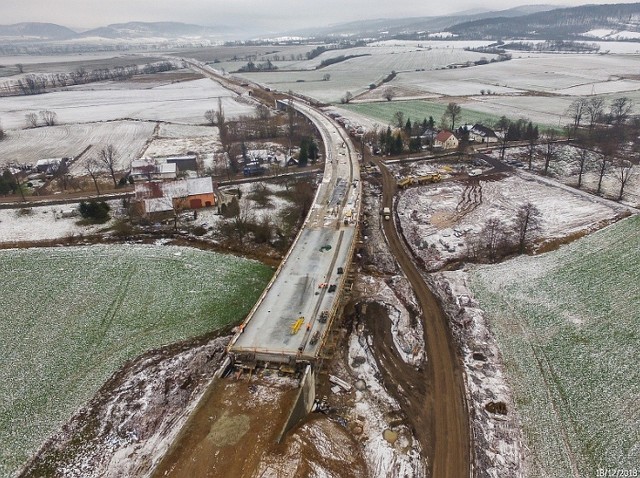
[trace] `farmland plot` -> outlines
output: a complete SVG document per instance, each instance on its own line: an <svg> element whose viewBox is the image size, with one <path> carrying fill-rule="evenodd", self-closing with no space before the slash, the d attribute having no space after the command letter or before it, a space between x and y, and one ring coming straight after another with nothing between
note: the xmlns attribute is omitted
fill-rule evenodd
<svg viewBox="0 0 640 478"><path fill-rule="evenodd" d="M29 74L56 73L66 73L83 68L88 71L95 69L104 69L135 64L140 65L164 60L161 58L152 56L136 55L116 55L115 57L113 52L85 52L81 54L57 55L30 55L0 56L0 65L11 65L10 76L17 78ZM19 74L16 64L23 65L23 74Z"/></svg>
<svg viewBox="0 0 640 478"><path fill-rule="evenodd" d="M569 94L567 89L616 81L627 76L637 67L638 57L634 55L596 55L574 54L547 54L525 53L521 54L513 52L515 59L509 61L492 63L471 68L454 69L431 72L424 79L425 87L429 87L433 81L443 86L438 92L445 95L450 94L446 89L446 82L453 81L454 83L468 81L486 85L493 90L496 86L516 91L524 91L543 92L551 94ZM632 91L640 88L640 83L633 81L627 81L624 86ZM415 83L415 80L410 75L405 77ZM596 87L595 93L605 93ZM398 81L404 81L405 76L401 76ZM581 90L576 90L576 94L583 94ZM591 95L591 89L586 93Z"/></svg>
<svg viewBox="0 0 640 478"><path fill-rule="evenodd" d="M393 116L398 111L402 111L405 118L414 121L421 121L432 116L438 124L446 109L447 104L434 101L416 100L399 101L351 104L345 105L341 105L338 109L341 113L345 110L344 116L349 117L349 112L354 112L358 115L366 116L378 120L383 127L394 122ZM479 113L469 109L467 103L461 103L462 112L457 120L457 124L481 122L479 123L491 124L499 119L497 112L491 113Z"/></svg>
<svg viewBox="0 0 640 478"><path fill-rule="evenodd" d="M147 141L154 131L155 123L142 121L113 121L79 124L72 124L21 130L12 130L7 132L6 139L0 142L0 168L14 162L20 164L33 164L40 159L70 157L75 157L90 147L83 157L95 156L100 149L110 144L116 148L121 169L127 168L132 160L138 157ZM86 174L82 163L76 163L71 168L71 173L81 175Z"/></svg>
<svg viewBox="0 0 640 478"><path fill-rule="evenodd" d="M186 125L170 123L160 123L156 136L150 142L140 156L147 157L177 156L196 153L202 162L203 169L213 168L215 152L220 149L219 132L218 127Z"/></svg>
<svg viewBox="0 0 640 478"><path fill-rule="evenodd" d="M154 347L204 334L238 321L246 314L271 276L271 269L253 261L193 249L165 246L122 245L45 249L8 250L0 252L0 286L7 300L0 314L0 337L3 352L0 367L0 475L7 476L16 470L36 448L94 394L104 381L126 361Z"/></svg>
<svg viewBox="0 0 640 478"><path fill-rule="evenodd" d="M640 290L637 286L640 268L640 217L634 216L552 253L531 257L525 256L497 265L480 267L472 273L472 287L488 317L501 349L530 452L532 468L530 476L594 476L599 468L635 469L640 461L640 419L638 404L640 389L639 355L640 327Z"/></svg>
<svg viewBox="0 0 640 478"><path fill-rule="evenodd" d="M424 260L428 268L434 270L439 268L448 260L459 259L472 252L469 247L477 237L488 218L497 217L509 225L513 223L518 207L527 202L533 203L541 212L541 227L535 239L540 242L574 236L599 228L602 224L622 217L626 212L625 208L587 195L553 186L537 180L532 176L510 176L501 180L458 182L453 182L407 189L400 194L397 207L403 233L417 256Z"/></svg>
<svg viewBox="0 0 640 478"><path fill-rule="evenodd" d="M559 145L556 154L556 159L549 164L549 175L567 185L577 187L580 166L579 159L579 148L567 145ZM581 189L595 193L599 179L599 155L590 151L587 156ZM640 207L640 167L634 166L629 175L628 181L625 187L622 202L637 208ZM619 168L613 165L609 165L603 178L602 185L602 194L607 198L618 199L620 189ZM518 160L524 163L528 162L528 152L522 147L508 148L505 153L505 160ZM531 162L534 170L542 171L544 167L544 160L538 153Z"/></svg>
<svg viewBox="0 0 640 478"><path fill-rule="evenodd" d="M56 112L59 122L63 124L122 119L157 120L191 124L200 124L204 122L204 112L208 109L215 109L220 97L227 119L253 113L254 107L235 100L235 94L209 79L198 80L147 88L142 84L133 84L131 89L114 91L108 90L85 91L72 89L40 95L3 98L0 102L0 115L4 127L9 130L25 127L25 114L36 113L45 109Z"/></svg>
<svg viewBox="0 0 640 478"><path fill-rule="evenodd" d="M268 84L277 89L285 91L290 90L327 102L337 102L348 91L357 94L367 92L371 83L379 83L393 71L403 71L428 70L445 67L450 64L477 60L486 55L462 50L442 48L424 49L409 48L399 51L393 47L362 47L353 49L337 50L324 53L315 59L292 65L302 71L247 73L241 75L262 84ZM320 64L324 59L338 57L336 56L366 55L330 65L319 70L309 70ZM330 74L331 80L324 82L321 78L326 74Z"/></svg>
<svg viewBox="0 0 640 478"><path fill-rule="evenodd" d="M26 209L0 209L0 243L6 243L40 241L57 240L75 236L91 235L103 230L111 225L111 223L92 225L79 225L80 216L70 217L62 211L78 211L80 203L71 204L33 207ZM106 202L113 212L118 210L122 203L119 199Z"/></svg>
<svg viewBox="0 0 640 478"><path fill-rule="evenodd" d="M466 96L465 107L474 111L493 114L499 116L504 115L512 119L526 118L536 123L563 127L570 119L566 112L572 101L579 95L602 94L608 100L621 96L628 96L636 100L640 95L640 81L629 77L629 72L634 71L638 63L638 55L606 55L544 54L528 53L512 60L467 68L419 72L402 72L389 84L398 92L398 97L411 96L431 97L435 95L448 96ZM492 95L481 95L484 90ZM372 95L368 94L361 97L366 99Z"/></svg>

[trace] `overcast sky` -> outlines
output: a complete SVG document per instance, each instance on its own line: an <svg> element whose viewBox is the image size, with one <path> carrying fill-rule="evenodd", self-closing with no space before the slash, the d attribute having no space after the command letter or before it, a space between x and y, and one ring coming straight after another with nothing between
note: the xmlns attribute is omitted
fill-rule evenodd
<svg viewBox="0 0 640 478"><path fill-rule="evenodd" d="M209 26L226 25L236 28L244 26L246 30L263 30L277 32L293 30L310 26L323 26L355 20L392 17L437 16L469 10L501 10L524 4L525 2L510 0L487 0L480 2L468 0L460 0L456 2L440 2L405 0L204 0L0 0L3 5L0 24L7 24L30 21L55 23L79 30L129 21L176 21ZM544 0L537 3L564 6L573 6L589 3L633 3L633 1L600 0L591 2L575 0Z"/></svg>

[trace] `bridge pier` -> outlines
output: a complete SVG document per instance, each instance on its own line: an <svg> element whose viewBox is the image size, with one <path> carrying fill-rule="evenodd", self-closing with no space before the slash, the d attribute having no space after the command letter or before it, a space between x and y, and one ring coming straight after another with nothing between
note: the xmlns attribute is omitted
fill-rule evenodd
<svg viewBox="0 0 640 478"><path fill-rule="evenodd" d="M277 443L281 443L287 432L293 428L310 413L313 407L315 399L315 371L311 364L307 364L300 382L300 388L290 413L277 439Z"/></svg>

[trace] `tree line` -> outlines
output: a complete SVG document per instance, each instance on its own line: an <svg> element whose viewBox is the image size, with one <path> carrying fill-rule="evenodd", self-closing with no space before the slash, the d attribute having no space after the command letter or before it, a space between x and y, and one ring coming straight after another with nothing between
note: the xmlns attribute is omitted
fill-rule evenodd
<svg viewBox="0 0 640 478"><path fill-rule="evenodd" d="M118 66L111 68L103 68L88 70L82 67L68 73L34 74L29 74L20 79L4 82L0 88L0 96L33 95L45 93L48 89L52 89L103 81L123 81L138 75L156 73L173 70L180 68L181 64L170 61L160 61L162 62L149 63L141 66L137 65Z"/></svg>

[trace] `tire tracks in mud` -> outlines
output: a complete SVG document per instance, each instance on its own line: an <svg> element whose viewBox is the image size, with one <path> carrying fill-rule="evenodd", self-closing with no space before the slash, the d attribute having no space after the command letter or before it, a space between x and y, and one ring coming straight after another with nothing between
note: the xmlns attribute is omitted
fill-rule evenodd
<svg viewBox="0 0 640 478"><path fill-rule="evenodd" d="M400 383L403 390L389 390L401 404L413 427L427 457L430 474L432 478L460 478L471 475L471 443L469 421L462 367L446 318L438 301L426 284L413 259L405 248L392 220L381 222L390 249L411 285L424 317L424 335L427 357L422 374L400 374L396 370L399 365L386 354L379 358L385 364L380 368L387 376L386 381L408 380ZM381 160L373 158L382 174L383 196L381 207L391 207L396 188L396 181ZM481 202L481 189L476 185L475 189L471 186L466 196L472 203Z"/></svg>
<svg viewBox="0 0 640 478"><path fill-rule="evenodd" d="M482 204L483 198L482 183L476 179L467 183L465 188L462 193L462 196L456 207L455 221L458 221L473 211Z"/></svg>

